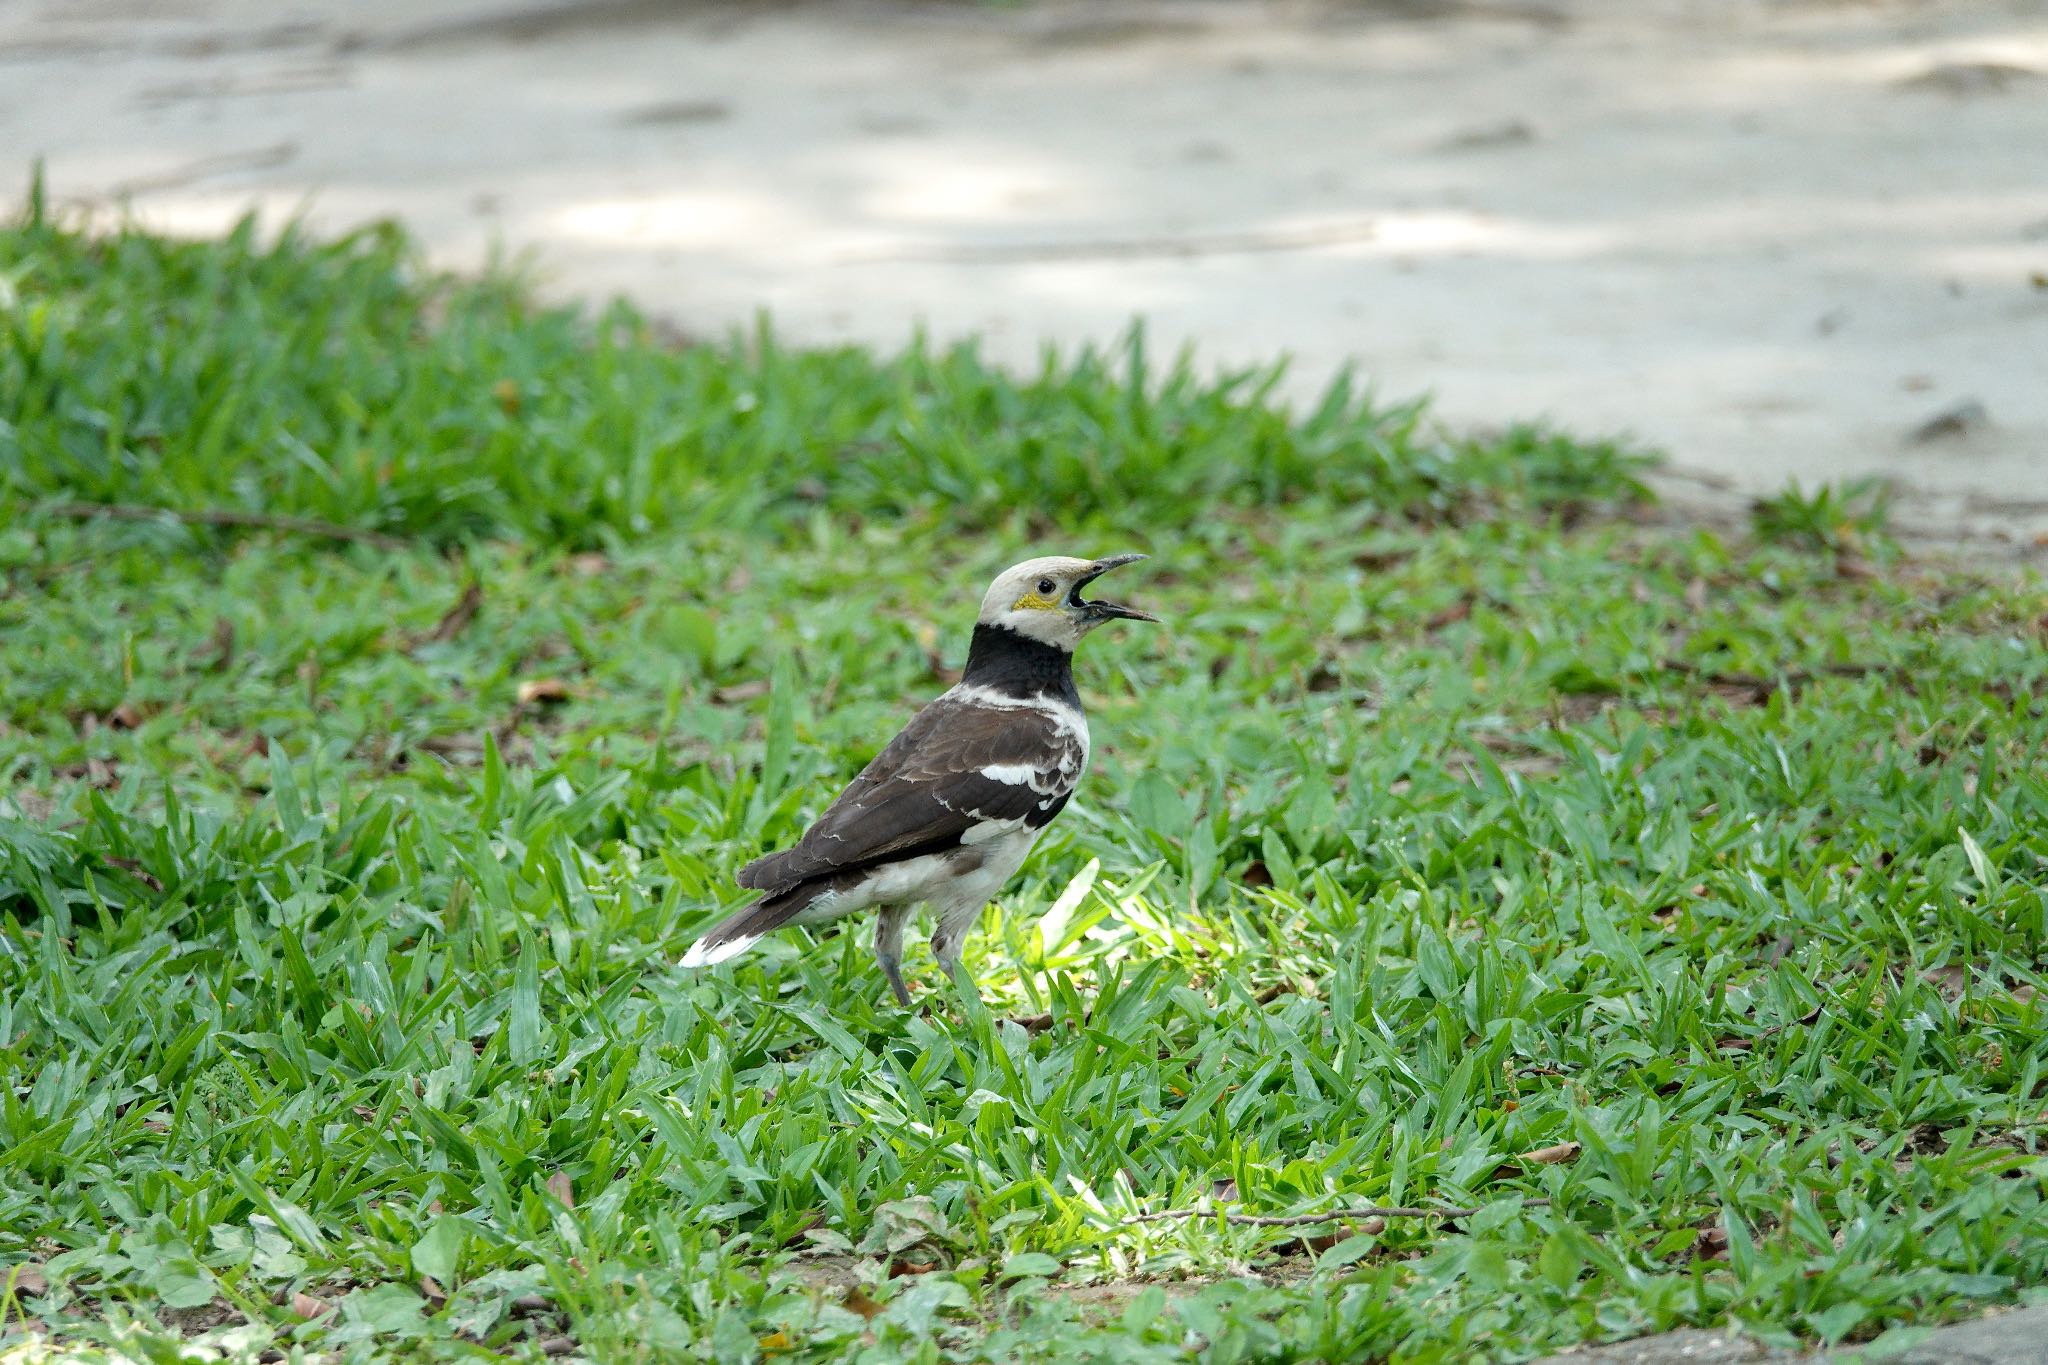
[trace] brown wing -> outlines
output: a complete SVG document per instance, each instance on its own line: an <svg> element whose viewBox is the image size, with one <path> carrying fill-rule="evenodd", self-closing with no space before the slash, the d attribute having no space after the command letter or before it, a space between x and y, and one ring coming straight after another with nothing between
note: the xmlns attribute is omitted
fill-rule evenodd
<svg viewBox="0 0 2048 1365"><path fill-rule="evenodd" d="M1059 813L1079 779L1087 754L1080 738L1037 707L999 708L973 704L948 693L917 714L902 732L856 777L794 847L753 861L739 872L739 884L776 894L812 878L955 847L985 826L1041 827Z"/></svg>

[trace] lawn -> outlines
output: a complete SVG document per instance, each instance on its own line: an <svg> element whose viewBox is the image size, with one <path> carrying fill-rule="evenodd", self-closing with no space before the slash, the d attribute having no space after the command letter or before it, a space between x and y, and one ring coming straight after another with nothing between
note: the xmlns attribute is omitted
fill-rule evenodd
<svg viewBox="0 0 2048 1365"><path fill-rule="evenodd" d="M163 1360L204 1341L236 1358L1205 1361L1508 1360L1681 1324L1739 1324L1773 1341L1898 1343L1919 1326L2022 1300L2048 1273L2042 976L2048 971L2048 591L1899 556L1873 503L1831 492L1776 499L1740 534L1647 516L1629 452L1534 429L1461 440L1349 386L1290 414L1266 372L1218 378L1131 346L1006 377L964 350L798 351L760 333L685 346L632 314L538 308L515 281L434 278L389 229L331 242L242 231L213 243L77 234L33 206L0 234L0 1351L49 1342ZM1027 554L1149 551L1114 592L1167 622L1100 631L1080 654L1095 767L968 949L980 1000L943 981L913 933L914 1012L893 1007L861 932L791 932L704 974L673 966L696 933L740 900L734 869L789 838L957 665L986 579ZM90 514L106 502L214 518Z"/></svg>

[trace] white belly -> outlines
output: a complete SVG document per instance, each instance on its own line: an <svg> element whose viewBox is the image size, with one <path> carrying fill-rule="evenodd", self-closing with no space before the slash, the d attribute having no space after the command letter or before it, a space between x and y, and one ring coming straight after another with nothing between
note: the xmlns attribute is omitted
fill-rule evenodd
<svg viewBox="0 0 2048 1365"><path fill-rule="evenodd" d="M959 872L921 898L930 901L942 914L955 907L978 909L995 897L1019 869L1036 838L1038 832L1025 827L961 849L963 856L979 855L979 865L971 870Z"/></svg>
<svg viewBox="0 0 2048 1365"><path fill-rule="evenodd" d="M978 911L1014 876L1034 842L1038 832L1024 827L1020 827L947 852L922 856L879 867L851 889L823 894L795 918L800 923L822 923L877 906L905 906L929 902L941 916L970 909Z"/></svg>

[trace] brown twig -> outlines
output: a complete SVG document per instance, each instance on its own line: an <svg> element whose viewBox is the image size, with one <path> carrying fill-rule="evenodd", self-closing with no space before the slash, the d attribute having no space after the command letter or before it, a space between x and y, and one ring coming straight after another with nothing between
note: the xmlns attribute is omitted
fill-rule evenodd
<svg viewBox="0 0 2048 1365"><path fill-rule="evenodd" d="M271 530L371 545L395 551L409 548L409 542L391 535L319 520L222 509L179 509L146 505L95 503L67 503L41 509L50 516L81 520L101 518L134 521L153 521L166 518L189 524Z"/></svg>
<svg viewBox="0 0 2048 1365"><path fill-rule="evenodd" d="M1195 1209L1171 1209L1135 1215L1120 1220L1120 1226L1184 1219L1190 1220L1220 1216L1229 1224L1251 1226L1298 1226L1352 1219L1381 1218L1416 1218L1437 1217L1453 1219L1472 1217L1482 1211L1477 1208L1431 1208L1388 1206L1360 1206L1299 1215L1254 1215ZM1551 1201L1547 1197L1522 1201L1525 1208L1549 1207Z"/></svg>
<svg viewBox="0 0 2048 1365"><path fill-rule="evenodd" d="M472 580L465 588L460 597L421 642L449 643L478 615L484 600L480 583Z"/></svg>

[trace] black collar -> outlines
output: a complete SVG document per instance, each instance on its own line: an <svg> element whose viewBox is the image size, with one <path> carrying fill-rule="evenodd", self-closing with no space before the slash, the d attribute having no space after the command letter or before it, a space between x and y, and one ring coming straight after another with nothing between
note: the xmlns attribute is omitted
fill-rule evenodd
<svg viewBox="0 0 2048 1365"><path fill-rule="evenodd" d="M1073 681L1071 652L1030 638L1007 627L976 624L962 684L987 687L996 692L1020 699L1051 697L1080 709L1080 697Z"/></svg>

